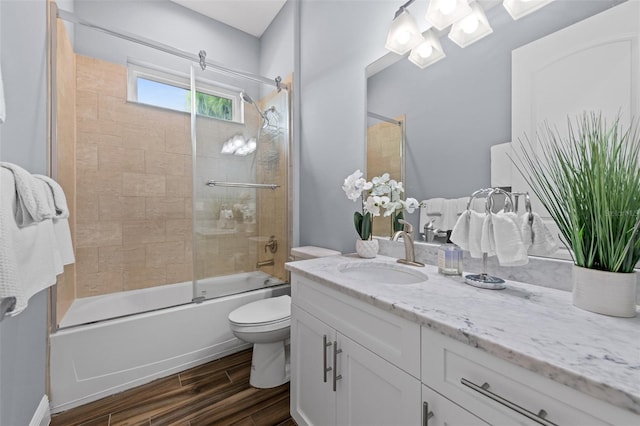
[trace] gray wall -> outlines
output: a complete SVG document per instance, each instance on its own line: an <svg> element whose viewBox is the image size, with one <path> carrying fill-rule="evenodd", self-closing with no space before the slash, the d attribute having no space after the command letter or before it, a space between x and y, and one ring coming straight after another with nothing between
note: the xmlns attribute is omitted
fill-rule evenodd
<svg viewBox="0 0 640 426"><path fill-rule="evenodd" d="M46 0L1 0L0 5L0 63L2 67L7 113L5 124L0 124L0 161L16 163L34 173L47 173L46 117ZM47 293L46 289L30 299L28 309L14 318L7 318L0 323L0 426L27 426L45 393L46 373Z"/></svg>
<svg viewBox="0 0 640 426"><path fill-rule="evenodd" d="M444 37L441 41L448 57L423 71L404 59L393 66L385 83L371 97L372 111L389 116L407 113L408 131L406 187L408 196L423 199L440 195L465 196L473 188L489 185L489 145L510 141L511 92L510 88L511 50L526 43L621 2L613 0L555 1L529 17L514 22L499 5L488 14L495 33L463 50ZM358 205L347 200L340 188L343 178L357 168L364 170L366 111L365 105L366 89L365 66L387 53L383 47L388 29L399 2L321 1L303 0L301 6L301 44L302 114L300 222L300 243L318 245L353 252L356 235L351 218ZM390 79L400 87L391 89L387 86ZM417 226L418 213L408 218ZM372 77L376 80L385 78L385 73Z"/></svg>
<svg viewBox="0 0 640 426"><path fill-rule="evenodd" d="M278 76L285 78L294 71L294 25L296 6L294 1L288 1L283 7L271 24L260 38L259 66L259 74L269 78L274 78Z"/></svg>

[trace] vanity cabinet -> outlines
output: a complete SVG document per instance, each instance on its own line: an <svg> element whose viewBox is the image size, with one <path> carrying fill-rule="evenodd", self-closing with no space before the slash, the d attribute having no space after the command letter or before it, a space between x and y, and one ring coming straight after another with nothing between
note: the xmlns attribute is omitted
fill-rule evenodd
<svg viewBox="0 0 640 426"><path fill-rule="evenodd" d="M440 395L453 402L453 406L442 406L440 414L423 393L423 399L430 404L430 409L434 414L434 424L456 424L455 419L460 418L461 406L477 419L469 424L513 425L625 425L640 424L640 417L567 387L468 345L427 329L422 328L422 381L428 388L427 393Z"/></svg>
<svg viewBox="0 0 640 426"><path fill-rule="evenodd" d="M421 384L419 378L419 350L420 331L417 325L364 303L300 277L292 275L291 373L291 414L298 425L339 426L354 425L419 425L421 420ZM410 357L402 354L409 349L413 352ZM381 357L379 353L386 353L391 360ZM413 370L413 376L401 366Z"/></svg>

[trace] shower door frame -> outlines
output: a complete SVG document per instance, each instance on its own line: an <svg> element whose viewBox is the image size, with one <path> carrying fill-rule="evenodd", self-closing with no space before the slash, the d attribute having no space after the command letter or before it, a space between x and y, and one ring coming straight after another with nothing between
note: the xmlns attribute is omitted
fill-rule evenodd
<svg viewBox="0 0 640 426"><path fill-rule="evenodd" d="M47 3L47 94L47 157L48 173L54 180L58 178L57 156L58 150L58 135L57 120L58 116L56 87L57 87L56 57L57 41L57 19L90 28L110 35L119 38L191 61L192 65L191 69L192 76L191 81L192 89L196 88L193 72L194 66L199 66L203 69L211 68L217 71L263 84L286 89L287 94L288 114L287 120L289 124L286 145L287 154L286 163L286 179L287 187L286 200L288 217L286 226L287 242L285 249L289 254L293 236L292 221L293 205L292 189L293 149L293 71L290 83L283 83L280 76L272 79L241 70L232 69L214 61L206 60L206 53L202 50L196 55L147 38L124 31L108 28L80 18L73 13L59 9L54 1ZM60 328L57 318L57 286L51 286L48 291L49 295L49 313L48 317L50 333L54 333ZM194 124L196 116L192 108L191 115L192 124L191 129L192 157L194 161L192 168L192 176L195 180L195 128ZM192 231L195 235L195 209L192 213ZM196 284L195 265L194 261L193 289ZM195 205L195 184L191 194ZM192 303L201 301L194 298ZM288 273L286 283L290 282ZM194 95L191 102L195 102ZM195 238L193 244L195 250Z"/></svg>

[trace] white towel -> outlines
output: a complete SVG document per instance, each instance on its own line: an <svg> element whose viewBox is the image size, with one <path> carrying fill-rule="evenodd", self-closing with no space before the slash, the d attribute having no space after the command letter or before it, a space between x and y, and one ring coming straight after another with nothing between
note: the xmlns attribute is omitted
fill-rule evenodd
<svg viewBox="0 0 640 426"><path fill-rule="evenodd" d="M433 198L423 201L426 211L427 215L442 215L443 211L444 204L445 198Z"/></svg>
<svg viewBox="0 0 640 426"><path fill-rule="evenodd" d="M555 252L559 247L558 239L556 239L538 214L534 212L531 215L532 220L530 222L530 214L526 213L521 216L520 221L520 228L524 244L530 255L544 256Z"/></svg>
<svg viewBox="0 0 640 426"><path fill-rule="evenodd" d="M30 297L55 283L58 275L64 271L64 265L74 261L68 222L66 218L34 222L29 226L19 226L15 214L18 208L16 173L6 167L0 167L0 297L15 296L17 300L16 307L8 315L16 315L26 308ZM45 182L37 181L46 186Z"/></svg>
<svg viewBox="0 0 640 426"><path fill-rule="evenodd" d="M47 176L35 174L34 177L43 181L47 184L51 192L53 199L53 204L55 208L56 213L56 217L61 218L69 218L69 211L66 199L66 197L62 188L56 181Z"/></svg>
<svg viewBox="0 0 640 426"><path fill-rule="evenodd" d="M469 250L469 234L470 220L471 210L465 210L459 217L454 227L450 236L450 240L464 250Z"/></svg>
<svg viewBox="0 0 640 426"><path fill-rule="evenodd" d="M467 211L467 206L469 203L469 199L470 197L466 196L468 197L462 197L457 199L456 202L456 211L457 215L461 215L466 209Z"/></svg>
<svg viewBox="0 0 640 426"><path fill-rule="evenodd" d="M28 172L16 164L2 162L0 166L11 171L14 175L15 185L18 201L15 213L17 222L19 226L26 226L46 220L51 219L55 216L55 211L54 202L48 184L41 180L35 178Z"/></svg>
<svg viewBox="0 0 640 426"><path fill-rule="evenodd" d="M527 249L523 241L518 216L512 212L500 212L496 214L492 214L493 232L495 243L496 255L501 266L521 266L528 263Z"/></svg>
<svg viewBox="0 0 640 426"><path fill-rule="evenodd" d="M482 253L487 253L488 256L496 256L496 245L494 232L493 219L494 214L486 214L482 226L481 237L481 241L480 245Z"/></svg>
<svg viewBox="0 0 640 426"><path fill-rule="evenodd" d="M6 118L6 107L4 95L3 83L1 67L0 68L0 124L4 123L4 122Z"/></svg>

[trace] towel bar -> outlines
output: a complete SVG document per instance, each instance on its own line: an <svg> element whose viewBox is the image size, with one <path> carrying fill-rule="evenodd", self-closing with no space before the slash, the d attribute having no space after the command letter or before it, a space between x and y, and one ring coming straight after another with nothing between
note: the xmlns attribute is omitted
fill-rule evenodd
<svg viewBox="0 0 640 426"><path fill-rule="evenodd" d="M246 183L224 182L211 180L206 183L206 185L211 186L235 187L248 188L265 188L274 190L280 187L280 185L274 184L266 184Z"/></svg>
<svg viewBox="0 0 640 426"><path fill-rule="evenodd" d="M7 313L11 312L15 308L16 302L16 297L10 296L12 297L1 298L0 301L0 321L2 321Z"/></svg>

